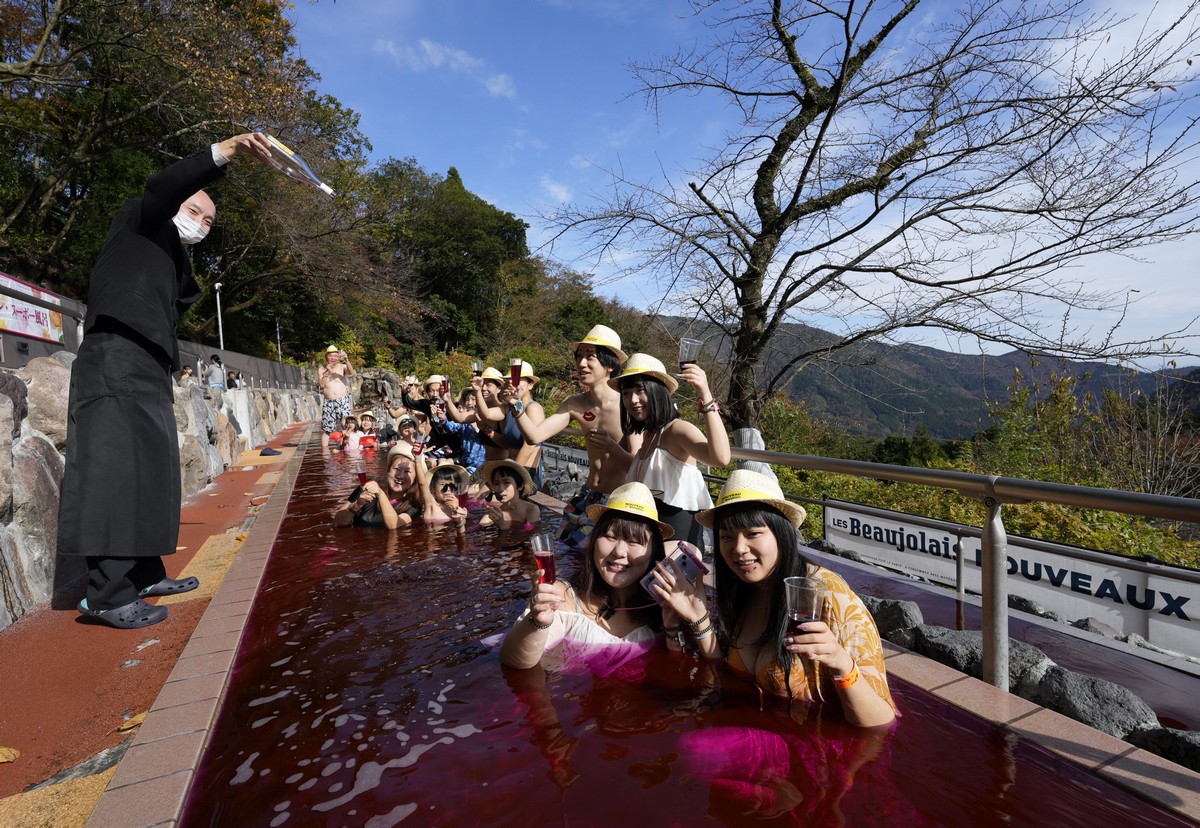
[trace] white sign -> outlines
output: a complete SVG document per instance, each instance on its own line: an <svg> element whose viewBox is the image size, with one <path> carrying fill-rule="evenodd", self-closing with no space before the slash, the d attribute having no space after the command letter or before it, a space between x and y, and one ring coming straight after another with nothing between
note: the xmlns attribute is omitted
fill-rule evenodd
<svg viewBox="0 0 1200 828"><path fill-rule="evenodd" d="M27 303L4 294L0 294L0 330L28 337L65 344L62 313L53 311ZM60 304L60 297L0 272L0 285L9 290L26 294L51 303Z"/></svg>
<svg viewBox="0 0 1200 828"><path fill-rule="evenodd" d="M1092 616L1125 634L1136 633L1159 647L1200 657L1200 585L1178 577L1174 568L1146 563L1147 572L1123 566L1124 557L1109 554L1110 561L1098 563L1022 546L1019 539L1009 538L1007 549L1008 591L1030 600L1070 621ZM836 506L825 504L825 539L836 547L857 552L863 560L948 585L956 585L956 543L961 543L964 555L964 588L979 594L982 590L982 552L979 538L959 534L970 527L947 523L945 531L920 527L906 521L910 516L895 511L886 518L854 512L852 504Z"/></svg>

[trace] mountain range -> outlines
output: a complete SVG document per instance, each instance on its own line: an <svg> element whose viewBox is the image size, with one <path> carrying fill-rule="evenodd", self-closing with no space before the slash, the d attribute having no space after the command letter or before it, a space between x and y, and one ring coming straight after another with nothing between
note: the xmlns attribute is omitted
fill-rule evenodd
<svg viewBox="0 0 1200 828"><path fill-rule="evenodd" d="M783 390L793 400L803 401L814 415L838 424L851 433L876 437L912 434L923 424L936 440L966 438L989 426L988 405L1005 402L1017 371L1037 388L1046 388L1052 374L1076 376L1078 394L1090 393L1098 398L1105 389L1120 389L1152 395L1162 379L1154 372L1138 371L1106 363L1037 358L1019 350L997 355L955 353L921 345L870 343L839 354L836 362L806 365ZM767 354L761 377L766 377L798 351L836 340L829 332L801 324L785 325ZM719 362L728 360L729 343L719 329L678 318L660 320L671 333L704 339L706 351ZM1200 368L1170 369L1167 380L1180 384L1194 411L1200 410Z"/></svg>

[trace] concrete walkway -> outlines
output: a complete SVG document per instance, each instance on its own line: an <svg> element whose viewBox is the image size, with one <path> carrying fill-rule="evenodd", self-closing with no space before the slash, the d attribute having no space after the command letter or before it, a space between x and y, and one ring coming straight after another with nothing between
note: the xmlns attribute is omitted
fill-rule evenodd
<svg viewBox="0 0 1200 828"><path fill-rule="evenodd" d="M241 633L240 623L204 637L199 626L249 534L276 534L263 510L309 427L301 424L280 431L270 443L284 453L264 458L258 450L247 451L212 484L183 504L178 553L164 559L170 577L199 576L202 587L188 594L150 600L171 607L167 621L139 630L117 630L83 621L72 607L82 594L83 583L73 585L79 595L64 594L24 616L0 634L0 761L5 747L20 752L12 761L0 763L0 826L84 826L117 769L117 765L139 733L141 718L154 704L171 703L171 691L198 692L198 686L177 684L176 670L186 647L199 647L210 653L227 653L230 662ZM287 496L273 511L281 519ZM247 610L253 593L241 596ZM214 703L222 686L213 686Z"/></svg>

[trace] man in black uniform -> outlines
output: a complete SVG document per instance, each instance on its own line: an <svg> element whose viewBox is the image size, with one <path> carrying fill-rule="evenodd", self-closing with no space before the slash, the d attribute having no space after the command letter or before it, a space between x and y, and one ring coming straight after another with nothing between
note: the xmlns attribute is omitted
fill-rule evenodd
<svg viewBox="0 0 1200 828"><path fill-rule="evenodd" d="M86 557L89 573L87 597L78 604L82 615L117 628L139 628L164 620L168 609L150 605L143 598L186 592L199 586L196 578L177 580L167 577L161 557L176 552L180 516L181 486L171 373L181 365L174 331L181 313L201 296L184 246L204 239L215 217L215 204L201 188L225 175L223 166L237 154L269 159L270 145L260 133L238 135L172 164L148 180L142 197L128 200L115 216L91 275L83 342L72 367L68 416L68 441L59 516L58 554Z"/></svg>

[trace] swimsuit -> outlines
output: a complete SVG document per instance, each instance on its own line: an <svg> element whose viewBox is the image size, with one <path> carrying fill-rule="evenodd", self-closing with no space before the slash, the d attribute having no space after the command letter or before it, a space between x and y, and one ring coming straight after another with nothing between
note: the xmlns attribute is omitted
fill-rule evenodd
<svg viewBox="0 0 1200 828"><path fill-rule="evenodd" d="M659 513L659 520L674 527L673 540L685 540L702 549L709 547L707 530L694 520L696 512L713 508L713 503L702 475L695 464L682 461L665 449L656 445L661 435L660 429L650 437L650 443L654 446L647 456L634 458L626 478L626 482L641 482L653 493Z"/></svg>
<svg viewBox="0 0 1200 828"><path fill-rule="evenodd" d="M568 546L574 548L581 548L586 544L588 536L594 527L594 523L586 514L587 507L593 505L604 505L609 497L608 493L595 492L585 483L577 495L564 508L559 530L559 540Z"/></svg>

